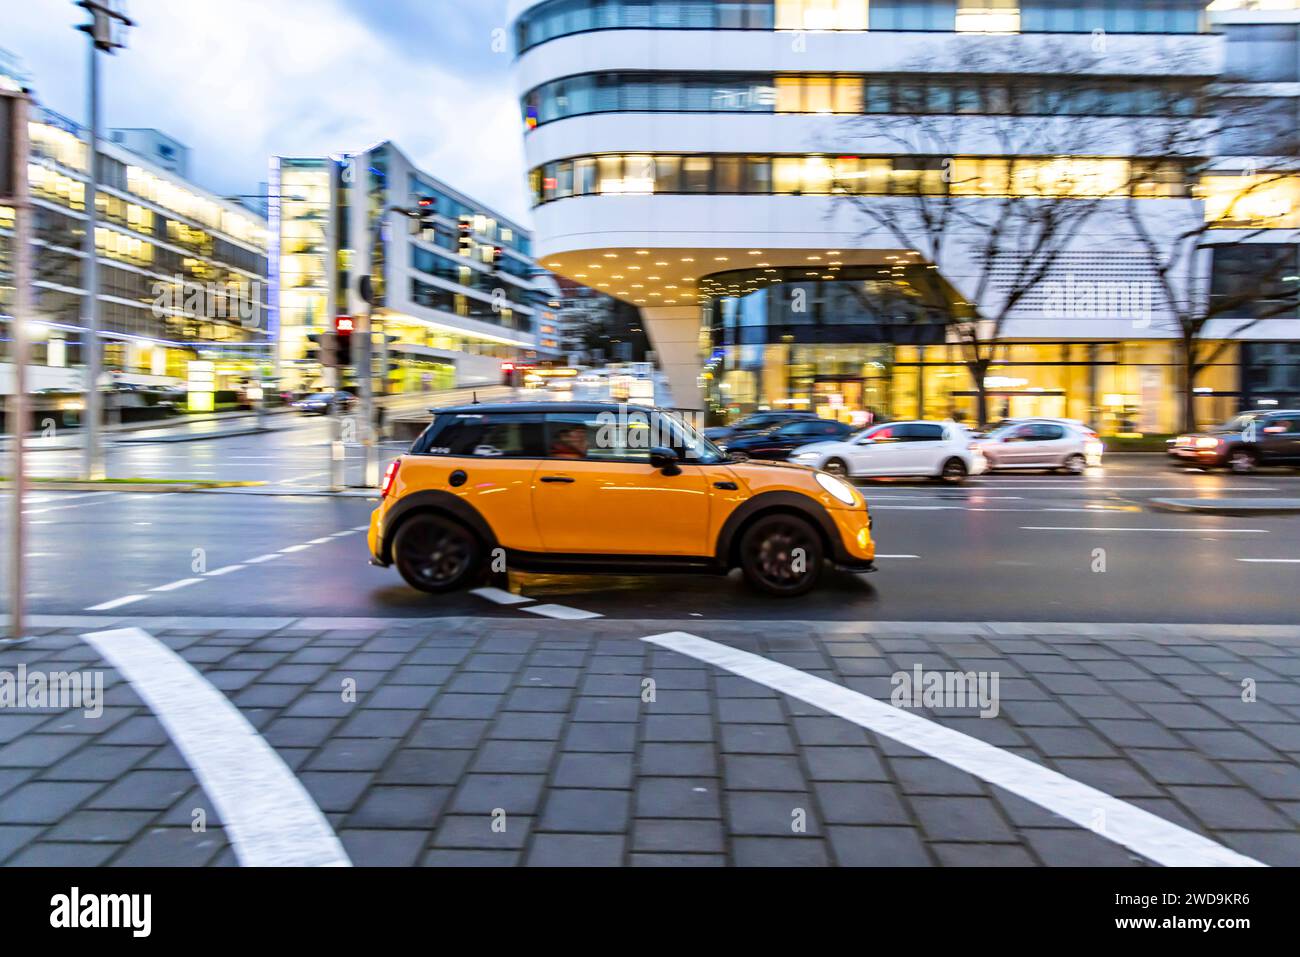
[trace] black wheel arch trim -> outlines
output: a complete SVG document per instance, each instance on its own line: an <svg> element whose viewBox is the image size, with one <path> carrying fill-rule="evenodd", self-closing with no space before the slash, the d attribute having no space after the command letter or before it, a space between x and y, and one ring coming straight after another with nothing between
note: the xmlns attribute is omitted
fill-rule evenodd
<svg viewBox="0 0 1300 957"><path fill-rule="evenodd" d="M444 514L464 524L478 536L489 553L499 545L489 524L474 506L461 497L447 491L435 490L424 490L403 497L384 514L383 533L378 558L383 565L392 564L392 545L397 531L405 519L416 512L432 512Z"/></svg>
<svg viewBox="0 0 1300 957"><path fill-rule="evenodd" d="M741 532L751 520L766 512L793 512L810 520L823 535L828 557L838 564L860 564L861 560L850 556L842 541L837 527L824 506L800 493L785 491L763 492L749 499L732 511L719 533L715 554L716 560L724 567L735 567L732 554Z"/></svg>

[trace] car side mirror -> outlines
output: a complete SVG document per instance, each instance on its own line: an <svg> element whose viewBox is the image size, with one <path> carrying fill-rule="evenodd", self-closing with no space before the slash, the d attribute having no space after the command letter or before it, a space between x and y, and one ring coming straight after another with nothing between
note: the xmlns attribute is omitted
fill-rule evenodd
<svg viewBox="0 0 1300 957"><path fill-rule="evenodd" d="M666 447L655 447L649 450L650 464L655 468L661 470L664 475L671 476L679 474L681 470L678 465L679 458L675 451Z"/></svg>
<svg viewBox="0 0 1300 957"><path fill-rule="evenodd" d="M857 445L868 445L875 444L877 440L874 438L869 437L865 437L858 440Z"/></svg>

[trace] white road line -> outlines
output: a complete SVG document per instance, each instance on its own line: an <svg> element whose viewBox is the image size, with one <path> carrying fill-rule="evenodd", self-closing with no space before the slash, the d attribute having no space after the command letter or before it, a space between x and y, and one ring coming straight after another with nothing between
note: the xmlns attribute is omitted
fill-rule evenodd
<svg viewBox="0 0 1300 957"><path fill-rule="evenodd" d="M136 594L122 597L108 601L102 603L85 609L87 611L107 611L145 599L147 596L143 594Z"/></svg>
<svg viewBox="0 0 1300 957"><path fill-rule="evenodd" d="M1268 534L1268 530L1207 527L1186 528L1164 527L1152 527L1140 528L1134 527L1088 526L1071 527L1061 526L1021 526L1021 530L1040 530L1106 532L1164 532L1210 534Z"/></svg>
<svg viewBox="0 0 1300 957"><path fill-rule="evenodd" d="M351 531L362 532L368 532L370 527L368 524L354 527Z"/></svg>
<svg viewBox="0 0 1300 957"><path fill-rule="evenodd" d="M324 544L333 540L333 536L326 536L312 540L308 543L313 545Z"/></svg>
<svg viewBox="0 0 1300 957"><path fill-rule="evenodd" d="M1091 831L1095 820L1104 821L1104 829L1095 833L1165 866L1260 866L1264 865L1147 811L1016 755L907 711L766 658L682 632L646 636L642 640L704 662L793 697L919 751L1009 791Z"/></svg>
<svg viewBox="0 0 1300 957"><path fill-rule="evenodd" d="M169 592L203 581L200 577L183 579L150 589L153 592Z"/></svg>
<svg viewBox="0 0 1300 957"><path fill-rule="evenodd" d="M1237 562L1261 564L1300 564L1300 559L1282 558L1283 559L1271 558L1238 558Z"/></svg>
<svg viewBox="0 0 1300 957"><path fill-rule="evenodd" d="M1165 487L1084 486L1063 485L1059 486L1026 486L1013 483L1005 486L996 486L1000 490L1031 491L1058 491L1086 493L1101 492L1178 491L1196 491L1204 486L1192 485ZM1251 492L1270 491L1280 491L1276 488L1251 486L1249 488L1241 487L1231 487L1221 490L1227 492L1240 491ZM969 491L979 491L973 488Z"/></svg>
<svg viewBox="0 0 1300 957"><path fill-rule="evenodd" d="M270 553L246 560L244 564L258 564L268 562L282 557L281 553Z"/></svg>
<svg viewBox="0 0 1300 957"><path fill-rule="evenodd" d="M212 571L206 573L206 577L217 577L226 575L242 569L246 566L239 564L235 564Z"/></svg>
<svg viewBox="0 0 1300 957"><path fill-rule="evenodd" d="M241 865L270 867L349 866L351 862L323 814L294 774L228 699L171 649L137 627L84 634L82 638L125 678L159 720L188 763L206 794L213 801Z"/></svg>
<svg viewBox="0 0 1300 957"><path fill-rule="evenodd" d="M543 604L521 609L526 612L540 615L550 618L568 620L578 620L604 617L599 614L556 604Z"/></svg>
<svg viewBox="0 0 1300 957"><path fill-rule="evenodd" d="M291 554L305 550L311 547L309 544L299 544L280 549L279 552L285 554Z"/></svg>
<svg viewBox="0 0 1300 957"><path fill-rule="evenodd" d="M338 538L348 536L354 534L359 530L356 529L350 529L332 533L331 538Z"/></svg>
<svg viewBox="0 0 1300 957"><path fill-rule="evenodd" d="M500 605L515 605L527 603L535 600L526 596L518 595L493 587L484 587L471 590L471 594L479 596Z"/></svg>

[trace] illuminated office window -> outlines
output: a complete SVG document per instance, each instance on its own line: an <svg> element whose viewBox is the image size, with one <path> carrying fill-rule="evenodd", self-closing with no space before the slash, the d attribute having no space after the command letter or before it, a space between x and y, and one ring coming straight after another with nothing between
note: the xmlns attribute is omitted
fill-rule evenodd
<svg viewBox="0 0 1300 957"><path fill-rule="evenodd" d="M1019 4L1018 0L958 0L958 7L956 15L956 31L961 32L990 33L1018 33L1021 27Z"/></svg>
<svg viewBox="0 0 1300 957"><path fill-rule="evenodd" d="M776 30L866 30L868 22L868 0L776 0Z"/></svg>
<svg viewBox="0 0 1300 957"><path fill-rule="evenodd" d="M1198 193L1204 201L1207 221L1222 228L1300 228L1300 177L1265 173L1252 175L1229 174L1202 177Z"/></svg>

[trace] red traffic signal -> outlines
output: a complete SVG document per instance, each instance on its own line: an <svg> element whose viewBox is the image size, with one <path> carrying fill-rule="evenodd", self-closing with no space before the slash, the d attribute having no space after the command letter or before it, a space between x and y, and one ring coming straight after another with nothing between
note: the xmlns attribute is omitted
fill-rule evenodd
<svg viewBox="0 0 1300 957"><path fill-rule="evenodd" d="M338 316L335 320L335 331L340 335L350 335L354 330L354 318L347 316Z"/></svg>

